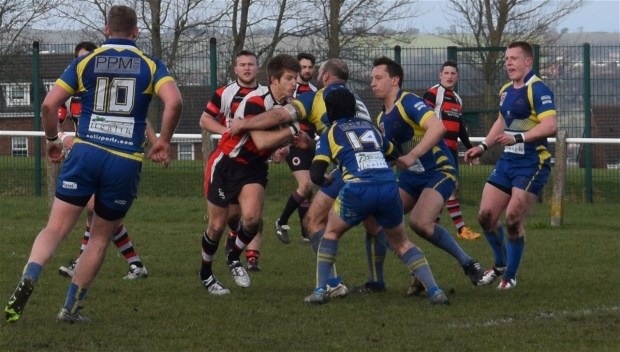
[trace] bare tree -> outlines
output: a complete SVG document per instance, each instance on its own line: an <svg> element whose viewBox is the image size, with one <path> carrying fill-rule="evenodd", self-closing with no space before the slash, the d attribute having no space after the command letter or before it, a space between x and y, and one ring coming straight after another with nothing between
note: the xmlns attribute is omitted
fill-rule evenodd
<svg viewBox="0 0 620 352"><path fill-rule="evenodd" d="M395 25L398 21L414 19L414 12L413 5L417 2L412 0L395 0L391 1L375 0L311 0L308 5L317 9L315 12L318 16L314 19L319 38L327 42L327 58L340 57L342 49L351 49L362 43L367 44L369 37L381 37L382 31L387 25Z"/></svg>
<svg viewBox="0 0 620 352"><path fill-rule="evenodd" d="M176 60L180 58L181 54L195 43L205 41L205 35L229 13L231 7L229 3L215 0L150 0L142 2L140 9L141 18L146 30L150 35L153 55L162 58L174 72Z"/></svg>
<svg viewBox="0 0 620 352"><path fill-rule="evenodd" d="M60 0L34 0L30 1L16 0L0 0L0 54L13 53L17 47L33 39L29 30L34 23L43 22L49 18L51 10L58 6Z"/></svg>
<svg viewBox="0 0 620 352"><path fill-rule="evenodd" d="M559 36L547 35L555 24L561 19L583 5L585 0L556 1L552 0L449 0L451 12L453 13L453 24L447 32L448 37L460 47L480 47L503 48L511 42L518 40L528 41L533 44L549 44ZM484 85L472 86L472 90L482 88L482 92L476 92L480 100L477 105L489 111L494 110L497 105L497 77L502 67L503 50L489 49L463 53L466 62L469 62L471 67L482 75L484 81ZM496 117L496 113L488 113L483 116L483 126L486 131ZM487 153L486 162L498 156L491 153Z"/></svg>
<svg viewBox="0 0 620 352"><path fill-rule="evenodd" d="M182 59L183 53L193 45L204 41L206 32L213 31L213 27L224 17L229 13L231 6L226 2L214 0L152 0L142 1L134 0L130 2L117 0L74 0L59 9L61 16L68 20L71 24L87 32L96 33L100 42L103 34L102 30L109 8L114 5L125 5L136 9L139 21L140 30L149 40L151 54L162 59L174 73L178 60Z"/></svg>
<svg viewBox="0 0 620 352"><path fill-rule="evenodd" d="M583 5L585 0L556 1L551 0L449 0L451 10L453 14L453 24L447 32L448 37L460 47L504 47L511 42L517 40L522 40L537 44L549 44L560 36L546 35L558 21ZM488 97L495 94L494 81L502 65L502 51L494 50L482 50L469 55L469 59L473 62L479 62L479 66L475 66L485 77L484 96Z"/></svg>

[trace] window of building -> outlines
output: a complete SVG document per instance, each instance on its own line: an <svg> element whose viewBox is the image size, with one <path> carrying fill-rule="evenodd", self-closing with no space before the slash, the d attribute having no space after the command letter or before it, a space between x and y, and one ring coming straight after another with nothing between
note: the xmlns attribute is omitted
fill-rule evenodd
<svg viewBox="0 0 620 352"><path fill-rule="evenodd" d="M179 143L178 146L178 160L194 160L194 144L188 143Z"/></svg>
<svg viewBox="0 0 620 352"><path fill-rule="evenodd" d="M10 83L8 84L2 84L2 86L7 107L11 107L28 106L31 104L30 97L30 83Z"/></svg>
<svg viewBox="0 0 620 352"><path fill-rule="evenodd" d="M28 138L23 136L17 136L12 138L12 156L15 157L27 157L28 155Z"/></svg>
<svg viewBox="0 0 620 352"><path fill-rule="evenodd" d="M43 85L45 88L46 92L50 92L55 83L55 80L43 80Z"/></svg>

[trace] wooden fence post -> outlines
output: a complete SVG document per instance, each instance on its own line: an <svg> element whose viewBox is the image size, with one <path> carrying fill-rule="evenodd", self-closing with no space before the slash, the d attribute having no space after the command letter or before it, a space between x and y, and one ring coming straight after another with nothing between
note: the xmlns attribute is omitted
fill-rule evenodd
<svg viewBox="0 0 620 352"><path fill-rule="evenodd" d="M553 189L551 203L551 226L561 226L563 222L563 212L564 214L563 200L565 195L567 172L567 148L566 137L567 133L563 130L559 130L557 133L555 147L555 162L553 170Z"/></svg>

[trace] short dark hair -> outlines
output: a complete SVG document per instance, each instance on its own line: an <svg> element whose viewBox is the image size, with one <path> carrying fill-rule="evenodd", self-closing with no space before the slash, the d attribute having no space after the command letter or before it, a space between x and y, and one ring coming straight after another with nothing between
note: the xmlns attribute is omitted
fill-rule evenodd
<svg viewBox="0 0 620 352"><path fill-rule="evenodd" d="M341 118L354 117L356 114L356 99L353 93L346 88L342 87L333 90L326 95L324 99L328 119L333 122Z"/></svg>
<svg viewBox="0 0 620 352"><path fill-rule="evenodd" d="M384 56L378 58L373 61L373 67L384 65L386 66L386 70L390 78L393 77L399 77L398 87L402 87L403 82L404 78L404 72L402 66L396 61Z"/></svg>
<svg viewBox="0 0 620 352"><path fill-rule="evenodd" d="M347 64L342 60L337 58L333 58L326 61L323 65L323 72L327 72L344 81L347 81L349 76L349 72Z"/></svg>
<svg viewBox="0 0 620 352"><path fill-rule="evenodd" d="M442 72L445 67L453 67L455 68L457 73L459 72L457 63L456 62L451 60L448 60L444 62L441 67L441 70Z"/></svg>
<svg viewBox="0 0 620 352"><path fill-rule="evenodd" d="M312 64L313 65L315 65L316 61L316 59L314 55L309 53L302 52L297 55L297 60L299 61L303 59L309 60Z"/></svg>
<svg viewBox="0 0 620 352"><path fill-rule="evenodd" d="M294 72L299 73L301 69L300 65L296 58L290 55L286 54L279 54L270 59L266 66L268 79L269 81L272 76L279 80L281 78L285 70L289 70Z"/></svg>
<svg viewBox="0 0 620 352"><path fill-rule="evenodd" d="M507 48L521 48L525 53L527 58L528 57L534 57L534 52L532 47L528 42L524 41L517 41L510 43Z"/></svg>
<svg viewBox="0 0 620 352"><path fill-rule="evenodd" d="M75 46L74 53L75 58L79 57L78 56L78 54L81 50L85 50L89 52L90 52L94 51L97 47L97 45L92 42L88 41L84 41L79 43Z"/></svg>
<svg viewBox="0 0 620 352"><path fill-rule="evenodd" d="M243 49L245 50L241 50L235 54L235 59L233 65L234 66L236 66L237 62L236 61L239 57L244 56L250 56L255 58L257 64L258 66L258 60L257 56L253 51L247 50Z"/></svg>
<svg viewBox="0 0 620 352"><path fill-rule="evenodd" d="M122 34L127 36L131 35L133 30L137 27L137 16L135 12L131 7L119 5L116 5L111 7L108 13L107 21L107 25L112 33L117 33Z"/></svg>

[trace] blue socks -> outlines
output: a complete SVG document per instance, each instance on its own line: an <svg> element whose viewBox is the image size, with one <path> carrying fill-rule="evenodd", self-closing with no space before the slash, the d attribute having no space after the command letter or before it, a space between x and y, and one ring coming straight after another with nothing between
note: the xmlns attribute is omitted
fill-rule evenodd
<svg viewBox="0 0 620 352"><path fill-rule="evenodd" d="M309 239L310 241L311 246L314 252L317 253L318 251L319 245L323 236L325 230L323 229L322 229L310 235Z"/></svg>
<svg viewBox="0 0 620 352"><path fill-rule="evenodd" d="M410 272L416 276L422 283L426 289L429 293L433 292L438 287L435 281L429 265L424 255L419 248L414 246L405 252L400 258L402 262L406 265Z"/></svg>
<svg viewBox="0 0 620 352"><path fill-rule="evenodd" d="M25 267L22 275L22 279L28 278L32 280L34 282L38 281L42 271L42 267L40 264L33 262L28 262Z"/></svg>
<svg viewBox="0 0 620 352"><path fill-rule="evenodd" d="M317 257L317 288L326 288L329 279L332 273L332 268L336 259L338 248L338 240L331 240L323 238L320 243L318 250ZM330 281L331 284L336 283Z"/></svg>
<svg viewBox="0 0 620 352"><path fill-rule="evenodd" d="M67 309L72 313L75 313L81 302L85 297L88 289L85 288L81 289L75 284L71 283L68 290L66 300L63 307Z"/></svg>
<svg viewBox="0 0 620 352"><path fill-rule="evenodd" d="M504 227L500 226L496 232L490 232L484 231L485 237L491 248L494 254L495 258L495 267L506 267L506 253L505 232Z"/></svg>
<svg viewBox="0 0 620 352"><path fill-rule="evenodd" d="M386 235L382 229L375 237L367 233L366 236L366 251L369 271L368 282L372 282L380 284L384 284L383 271L384 273L384 262L387 251L387 245L386 247L387 240Z"/></svg>
<svg viewBox="0 0 620 352"><path fill-rule="evenodd" d="M524 237L519 237L514 240L509 239L506 246L507 252L507 263L506 270L504 274L504 279L515 279L516 275L523 253L525 245Z"/></svg>
<svg viewBox="0 0 620 352"><path fill-rule="evenodd" d="M469 255L465 253L455 240L446 229L436 223L434 226L434 231L433 235L429 238L427 240L437 247L442 249L448 253L456 259L461 266L468 264L472 259Z"/></svg>

